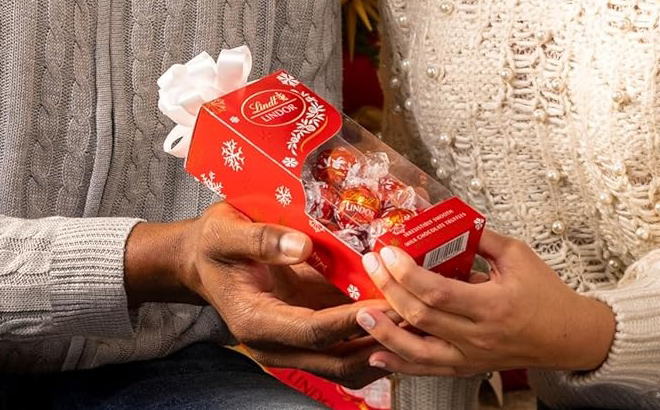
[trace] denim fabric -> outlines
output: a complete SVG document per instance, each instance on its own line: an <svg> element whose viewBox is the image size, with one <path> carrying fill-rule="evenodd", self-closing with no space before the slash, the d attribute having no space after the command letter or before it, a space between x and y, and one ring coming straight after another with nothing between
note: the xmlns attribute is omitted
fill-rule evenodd
<svg viewBox="0 0 660 410"><path fill-rule="evenodd" d="M265 373L254 363L238 353L211 344L200 343L191 346L163 359L108 366L92 370L37 376L0 376L0 406L4 409L38 409L73 410L77 409L104 410L149 409L177 410L190 409L256 410L267 409L317 410L326 408L287 387Z"/></svg>
<svg viewBox="0 0 660 410"><path fill-rule="evenodd" d="M553 409L547 406L542 402L539 400L537 403L537 410L553 410ZM582 408L576 409L573 410L603 410L605 409L589 408L590 409Z"/></svg>

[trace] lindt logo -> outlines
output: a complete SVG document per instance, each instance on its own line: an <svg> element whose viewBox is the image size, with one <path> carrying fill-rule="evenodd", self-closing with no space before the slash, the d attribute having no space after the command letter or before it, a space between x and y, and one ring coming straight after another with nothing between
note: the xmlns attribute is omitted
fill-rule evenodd
<svg viewBox="0 0 660 410"><path fill-rule="evenodd" d="M303 116L307 107L306 103L299 95L289 91L283 90L267 90L253 94L244 101L241 110L243 116L250 122L256 125L271 127L283 126L293 123Z"/></svg>
<svg viewBox="0 0 660 410"><path fill-rule="evenodd" d="M252 114L256 115L276 107L282 103L290 101L289 97L284 94L280 92L275 92L272 96L271 94L269 101L266 102L256 101L250 104L250 110L252 110Z"/></svg>

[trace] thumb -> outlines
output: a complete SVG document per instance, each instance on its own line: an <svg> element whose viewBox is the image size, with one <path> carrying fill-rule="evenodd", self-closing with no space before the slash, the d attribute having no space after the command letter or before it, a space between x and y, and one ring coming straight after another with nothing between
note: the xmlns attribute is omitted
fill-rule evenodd
<svg viewBox="0 0 660 410"><path fill-rule="evenodd" d="M514 242L514 239L501 235L489 229L484 229L478 248L478 254L487 258L496 259L505 252L510 245Z"/></svg>
<svg viewBox="0 0 660 410"><path fill-rule="evenodd" d="M291 265L303 262L308 258L312 250L312 242L308 236L296 230L275 224L255 223L246 218L233 209L228 212L215 215L216 218L221 218L216 226L218 230L213 236L217 238L216 249L222 259L245 260L250 260L273 265Z"/></svg>

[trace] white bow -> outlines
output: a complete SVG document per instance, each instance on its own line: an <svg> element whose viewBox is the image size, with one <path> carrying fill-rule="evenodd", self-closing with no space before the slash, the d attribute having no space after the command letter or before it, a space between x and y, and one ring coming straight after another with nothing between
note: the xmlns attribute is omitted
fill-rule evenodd
<svg viewBox="0 0 660 410"><path fill-rule="evenodd" d="M203 52L184 64L176 64L169 68L157 81L159 88L159 101L158 106L161 112L177 124L171 131L165 140L163 148L166 153L181 158L186 158L191 141L193 129L198 114L203 104L242 87L246 85L252 66L252 56L248 46L240 46L235 49L222 50L216 62L207 52Z"/></svg>

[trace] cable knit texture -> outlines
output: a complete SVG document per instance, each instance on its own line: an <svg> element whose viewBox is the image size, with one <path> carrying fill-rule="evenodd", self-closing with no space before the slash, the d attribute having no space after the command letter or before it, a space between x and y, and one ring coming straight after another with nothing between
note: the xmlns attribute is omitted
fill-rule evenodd
<svg viewBox="0 0 660 410"><path fill-rule="evenodd" d="M443 377L417 377L397 376L393 384L394 388L392 404L393 409L429 409L448 410L472 408L476 409L478 405L478 389L482 382L481 378L465 380Z"/></svg>
<svg viewBox="0 0 660 410"><path fill-rule="evenodd" d="M334 103L340 103L337 86L341 81L339 1L269 0L116 0L110 1L70 0L39 2L7 1L0 5L0 209L0 371L43 372L77 369L163 356L198 340L227 341L228 331L213 309L180 305L148 304L136 311L127 311L123 277L124 246L131 229L139 220L168 221L197 216L214 200L211 193L185 174L181 162L162 153L162 142L173 124L157 110L157 78L170 65L188 60L203 50L216 56L221 49L247 44L254 53L253 79L284 67Z"/></svg>
<svg viewBox="0 0 660 410"><path fill-rule="evenodd" d="M386 0L382 1L384 42L382 79L386 92L385 139L423 164L456 193L488 215L491 228L526 241L573 289L601 300L613 307L618 322L614 345L604 366L588 374L533 372L532 379L542 399L556 408L660 409L660 267L657 253L648 253L660 247L660 136L658 129L660 74L660 3L652 0L588 0L566 1L514 0L461 0L425 1ZM409 390L397 394L416 396L425 389L435 389L446 382L420 378L416 383L399 385ZM628 265L626 280L620 281Z"/></svg>

